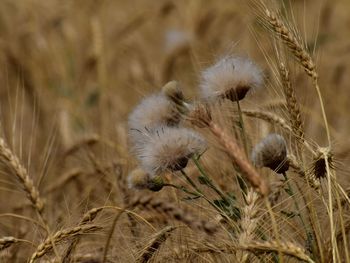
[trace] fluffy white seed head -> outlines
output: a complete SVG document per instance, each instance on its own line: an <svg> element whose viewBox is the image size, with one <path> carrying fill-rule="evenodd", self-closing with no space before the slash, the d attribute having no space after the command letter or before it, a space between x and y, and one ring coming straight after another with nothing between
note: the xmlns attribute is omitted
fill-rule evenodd
<svg viewBox="0 0 350 263"><path fill-rule="evenodd" d="M218 61L217 63L203 71L201 75L201 82L200 86L201 96L204 98L224 97L234 101L243 99L249 90L261 87L263 82L262 70L252 61L246 58L240 57L227 56Z"/></svg>
<svg viewBox="0 0 350 263"><path fill-rule="evenodd" d="M151 174L154 175L159 175L167 171L176 171L186 167L189 159L195 154L203 152L206 147L206 142L198 133L186 128L179 128L162 126L157 128L153 133L149 134L148 140L145 144L141 144L137 151L137 155L141 164L141 167Z"/></svg>
<svg viewBox="0 0 350 263"><path fill-rule="evenodd" d="M130 140L133 145L141 143L145 140L144 134L152 130L160 125L173 126L177 126L180 121L180 114L176 108L176 106L173 102L168 99L161 93L151 95L143 99L140 104L138 104L129 116L128 122L129 130L129 134Z"/></svg>
<svg viewBox="0 0 350 263"><path fill-rule="evenodd" d="M267 167L279 173L283 173L287 171L289 167L287 156L287 147L285 139L281 135L275 134L270 134L259 142L254 148L252 152L252 160L254 164L258 167Z"/></svg>

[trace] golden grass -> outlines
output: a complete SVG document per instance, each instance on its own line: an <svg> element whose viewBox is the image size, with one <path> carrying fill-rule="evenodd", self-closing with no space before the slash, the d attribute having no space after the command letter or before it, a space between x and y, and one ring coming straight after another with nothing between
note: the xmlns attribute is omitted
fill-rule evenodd
<svg viewBox="0 0 350 263"><path fill-rule="evenodd" d="M350 262L349 247L349 159L350 155L348 90L350 62L348 30L350 4L346 1L276 1L272 0L228 1L223 0L97 1L90 0L62 1L25 0L17 1L3 0L0 6L0 262L321 262ZM142 98L165 86L184 118L181 124L201 134L208 141L208 149L199 157L194 155L182 172L173 171L162 175L165 184L159 192L129 189L127 175L139 165L131 152L128 137L127 116ZM263 69L264 86L237 103L223 99L215 102L201 100L198 95L198 84L203 70L225 55L247 55ZM282 176L267 168L255 168L250 160L250 153L254 145L269 133L278 133L287 140L289 170Z"/></svg>

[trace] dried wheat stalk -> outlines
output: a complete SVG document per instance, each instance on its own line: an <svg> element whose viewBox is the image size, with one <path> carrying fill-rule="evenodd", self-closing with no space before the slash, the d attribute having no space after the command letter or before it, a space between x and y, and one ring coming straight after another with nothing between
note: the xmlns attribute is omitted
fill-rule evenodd
<svg viewBox="0 0 350 263"><path fill-rule="evenodd" d="M307 74L312 78L314 87L315 87L320 104L321 107L322 117L324 121L325 129L329 147L331 144L331 137L329 127L325 110L323 100L320 89L318 83L318 75L316 71L316 67L314 62L312 58L305 48L296 37L288 28L283 22L283 21L276 16L276 14L266 9L265 12L266 17L265 18L266 21L277 35L286 45L289 49L302 66Z"/></svg>
<svg viewBox="0 0 350 263"><path fill-rule="evenodd" d="M28 195L28 197L34 207L41 216L44 208L44 203L40 195L38 189L34 185L33 181L30 177L25 167L21 163L16 155L9 149L4 140L0 137L0 157L5 163L15 174L23 186Z"/></svg>
<svg viewBox="0 0 350 263"><path fill-rule="evenodd" d="M158 251L160 247L166 240L170 232L171 232L177 228L172 226L168 226L163 229L154 235L147 245L146 245L141 254L136 260L137 263L144 263L149 262L153 255Z"/></svg>
<svg viewBox="0 0 350 263"><path fill-rule="evenodd" d="M242 209L242 217L240 222L241 228L240 232L238 236L238 244L243 246L250 243L255 237L254 232L258 225L257 211L258 213L257 205L257 201L259 197L257 193L253 189L249 189L246 195L245 199L246 205ZM243 251L237 251L237 258L238 262L247 262L249 258L249 254L248 254Z"/></svg>
<svg viewBox="0 0 350 263"><path fill-rule="evenodd" d="M299 105L297 102L294 88L292 87L289 76L289 72L285 65L281 62L279 68L284 91L285 97L287 104L288 112L290 116L290 120L292 127L293 133L297 136L298 140L303 141L304 135L303 123L302 123L301 119L301 115Z"/></svg>
<svg viewBox="0 0 350 263"><path fill-rule="evenodd" d="M315 68L315 64L313 60L305 48L283 22L283 21L276 16L276 14L269 10L265 10L266 20L272 29L283 42L284 42L295 57L301 64L308 75L314 79L317 79L317 74Z"/></svg>
<svg viewBox="0 0 350 263"><path fill-rule="evenodd" d="M81 225L83 226L78 226L58 231L50 238L48 238L38 246L36 250L32 255L30 261L30 263L32 263L37 259L41 257L47 253L53 248L53 244L56 244L65 239L77 236L86 233L98 230L102 229L100 228L102 227L95 225Z"/></svg>
<svg viewBox="0 0 350 263"><path fill-rule="evenodd" d="M260 193L264 196L267 196L270 190L268 183L265 177L258 173L248 160L245 154L241 149L236 142L231 139L219 126L212 122L210 122L209 127L210 131L217 137L220 142L225 148L228 154L233 158L235 162L240 168L246 177L253 187L257 188Z"/></svg>
<svg viewBox="0 0 350 263"><path fill-rule="evenodd" d="M237 248L247 250L253 253L262 252L262 253L275 252L280 252L284 254L295 258L296 259L311 263L315 262L307 255L305 250L291 242L285 242L287 241L282 242L272 241L265 241L263 242L251 242L250 244L242 245L244 246L240 246Z"/></svg>
<svg viewBox="0 0 350 263"><path fill-rule="evenodd" d="M273 125L277 125L279 126L288 132L293 132L293 130L288 124L286 120L282 118L281 117L269 112L258 110L242 110L243 114L249 117L256 118L266 121L272 124ZM305 140L303 140L303 143L307 150L311 152L314 156L316 153L313 149L311 145Z"/></svg>
<svg viewBox="0 0 350 263"><path fill-rule="evenodd" d="M105 207L97 207L99 208L94 208L85 213L78 226L83 226L87 224L92 222L96 217L104 208ZM73 253L80 240L79 236L76 236L70 243L67 248L65 253L63 257L63 263L66 263L71 262L71 256Z"/></svg>
<svg viewBox="0 0 350 263"><path fill-rule="evenodd" d="M266 179L263 175L260 175L249 161L245 153L241 148L236 141L231 138L222 128L213 121L209 107L205 104L199 103L193 107L187 115L187 119L194 125L200 128L208 128L213 135L217 138L220 143L224 148L226 152L235 162L251 185L257 189L263 196L267 196L270 190L268 183Z"/></svg>

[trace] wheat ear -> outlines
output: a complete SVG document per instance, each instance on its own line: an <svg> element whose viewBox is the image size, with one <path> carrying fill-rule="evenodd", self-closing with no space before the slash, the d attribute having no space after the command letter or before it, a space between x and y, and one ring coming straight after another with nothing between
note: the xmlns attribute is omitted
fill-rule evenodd
<svg viewBox="0 0 350 263"><path fill-rule="evenodd" d="M311 263L315 262L307 255L305 250L291 242L282 241L265 241L263 242L251 242L250 244L242 245L244 246L239 246L238 248L250 251L250 252L255 253L260 252L264 253L269 252L280 252L284 254L303 261Z"/></svg>
<svg viewBox="0 0 350 263"><path fill-rule="evenodd" d="M258 194L252 189L248 189L245 199L246 205L243 207L241 221L240 220L241 229L238 238L238 244L243 246L250 243L254 238L254 232L258 225L257 211L258 212L257 206ZM247 262L249 258L249 254L240 252L237 255L238 262Z"/></svg>
<svg viewBox="0 0 350 263"><path fill-rule="evenodd" d="M279 19L274 13L269 10L265 11L266 16L266 20L272 29L278 36L286 45L294 56L301 64L308 75L313 78L317 78L317 74L315 70L315 64L313 60L305 48L285 25L282 20Z"/></svg>
<svg viewBox="0 0 350 263"><path fill-rule="evenodd" d="M159 249L161 245L165 242L170 232L171 232L177 228L172 226L168 226L163 229L154 235L153 236L149 243L146 245L141 254L137 259L136 262L139 263L145 263L150 261L150 260L153 256Z"/></svg>
<svg viewBox="0 0 350 263"><path fill-rule="evenodd" d="M78 226L83 226L87 224L92 222L96 217L104 208L105 207L97 207L99 208L94 208L85 213ZM71 258L71 256L75 248L78 244L80 240L79 236L76 236L70 243L67 249L66 250L65 254L63 257L63 263L67 263L70 262Z"/></svg>
<svg viewBox="0 0 350 263"><path fill-rule="evenodd" d="M272 113L266 111L256 110L242 110L242 113L248 117L260 119L270 123L270 124L279 126L288 132L293 132L293 131L292 127L288 124L286 120ZM316 153L313 149L311 145L305 140L302 141L307 150L311 152L314 156Z"/></svg>
<svg viewBox="0 0 350 263"><path fill-rule="evenodd" d="M39 191L38 191L24 166L21 164L17 156L9 149L4 140L0 137L0 158L8 165L10 169L14 171L15 174L23 186L27 194L29 199L39 214L42 215L44 208L44 203L40 196Z"/></svg>
<svg viewBox="0 0 350 263"><path fill-rule="evenodd" d="M71 228L61 230L55 233L51 238L47 238L44 242L39 245L34 253L33 253L29 262L32 263L37 259L41 257L47 253L53 248L53 244L56 244L65 239L86 233L98 230L102 229L101 228L101 227L94 225L81 225L83 226L78 226Z"/></svg>
<svg viewBox="0 0 350 263"><path fill-rule="evenodd" d="M276 14L266 9L265 12L266 17L265 19L272 29L277 35L286 45L294 56L299 62L302 66L307 74L312 78L314 87L315 87L320 104L321 108L322 116L324 121L325 129L329 147L331 144L331 140L329 127L325 110L323 100L320 89L318 83L318 75L316 71L316 67L314 62L312 58L305 48L283 22L283 21L276 16Z"/></svg>
<svg viewBox="0 0 350 263"><path fill-rule="evenodd" d="M291 84L289 76L289 71L283 63L280 63L279 70L280 70L280 74L283 86L283 89L287 105L288 111L290 116L290 120L294 134L297 135L298 140L303 141L304 135L303 123L302 123L301 119L301 115L299 105L296 98L295 91Z"/></svg>

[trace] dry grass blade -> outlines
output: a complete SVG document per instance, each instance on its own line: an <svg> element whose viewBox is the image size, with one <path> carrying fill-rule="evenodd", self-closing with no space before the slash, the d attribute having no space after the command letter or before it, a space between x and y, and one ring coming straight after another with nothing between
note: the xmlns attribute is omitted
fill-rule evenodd
<svg viewBox="0 0 350 263"><path fill-rule="evenodd" d="M34 185L33 181L30 177L25 167L21 163L16 155L9 149L4 140L0 137L0 157L5 164L13 171L23 186L28 195L28 197L31 202L40 215L42 215L44 207L44 203L40 195L38 189Z"/></svg>
<svg viewBox="0 0 350 263"><path fill-rule="evenodd" d="M53 244L56 244L65 239L73 237L87 233L95 231L100 230L102 227L95 225L85 225L81 226L77 226L72 228L61 230L55 233L52 237L47 239L37 247L36 251L32 254L30 261L30 263L34 262L37 259L41 257L47 253L53 248Z"/></svg>
<svg viewBox="0 0 350 263"><path fill-rule="evenodd" d="M165 242L170 232L171 232L177 228L169 225L154 235L150 241L144 248L142 254L137 258L136 262L139 263L144 263L149 262L149 261L152 257L159 249L161 245Z"/></svg>

